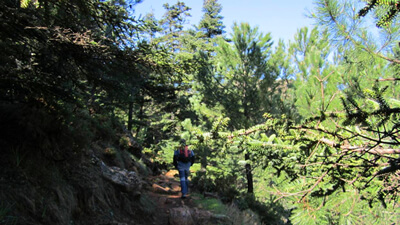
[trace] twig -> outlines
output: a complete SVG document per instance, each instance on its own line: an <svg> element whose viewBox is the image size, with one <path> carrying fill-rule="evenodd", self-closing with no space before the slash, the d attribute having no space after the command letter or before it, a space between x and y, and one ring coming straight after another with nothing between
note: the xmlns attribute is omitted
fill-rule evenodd
<svg viewBox="0 0 400 225"><path fill-rule="evenodd" d="M314 188L320 183L330 170L327 170L317 181L310 189L306 190L306 192L301 198L298 202L301 202Z"/></svg>

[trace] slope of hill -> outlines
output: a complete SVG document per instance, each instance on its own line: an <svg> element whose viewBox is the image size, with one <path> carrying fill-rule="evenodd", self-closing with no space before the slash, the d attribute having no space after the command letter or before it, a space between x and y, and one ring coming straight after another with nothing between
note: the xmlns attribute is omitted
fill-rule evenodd
<svg viewBox="0 0 400 225"><path fill-rule="evenodd" d="M199 193L193 193L189 199L181 200L179 182L175 171L161 172L166 170L141 154L140 148L126 132L120 136L129 140L127 149L121 149L120 146L100 142L92 143L90 148L78 153L71 153L68 157L59 159L27 147L23 149L4 148L0 160L1 169L0 190L0 224L47 224L76 225L97 224L101 225L112 224L156 224L236 224L232 216L241 214L236 211L230 211L231 215L215 214L198 203L204 197ZM250 216L247 216L248 224L260 224ZM2 147L7 147L5 141Z"/></svg>

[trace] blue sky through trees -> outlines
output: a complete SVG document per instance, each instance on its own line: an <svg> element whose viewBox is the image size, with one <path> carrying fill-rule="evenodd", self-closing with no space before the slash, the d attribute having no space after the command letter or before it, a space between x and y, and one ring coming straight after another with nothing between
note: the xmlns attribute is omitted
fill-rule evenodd
<svg viewBox="0 0 400 225"><path fill-rule="evenodd" d="M305 16L313 7L313 0L287 0L283 1L277 0L249 0L245 1L241 0L219 0L217 2L223 6L221 14L224 18L223 21L226 27L227 33L231 33L231 28L234 22L247 22L253 27L258 26L261 32L265 33L270 32L274 42L277 43L279 39L283 39L286 42L293 39L294 34L302 27L307 26L312 27L313 21ZM135 7L135 16L143 15L142 16L149 12L153 12L156 18L160 19L165 12L162 4L167 3L170 5L176 4L177 0L142 0L144 1ZM189 20L189 24L198 24L203 14L202 9L203 0L180 0L193 9L190 12L192 16Z"/></svg>

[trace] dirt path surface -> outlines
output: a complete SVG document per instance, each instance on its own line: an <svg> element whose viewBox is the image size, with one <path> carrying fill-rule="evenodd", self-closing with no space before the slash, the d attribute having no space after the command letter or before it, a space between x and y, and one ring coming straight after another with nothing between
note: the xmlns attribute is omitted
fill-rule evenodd
<svg viewBox="0 0 400 225"><path fill-rule="evenodd" d="M147 193L153 203L156 205L156 213L152 219L153 221L152 225L168 225L172 224L170 220L171 214L174 214L173 211L185 209L192 209L196 207L193 200L195 200L189 194L187 198L181 199L180 187L180 183L178 178L176 177L178 172L174 170L171 170L164 174L158 176L152 177L148 180L152 185L152 190Z"/></svg>

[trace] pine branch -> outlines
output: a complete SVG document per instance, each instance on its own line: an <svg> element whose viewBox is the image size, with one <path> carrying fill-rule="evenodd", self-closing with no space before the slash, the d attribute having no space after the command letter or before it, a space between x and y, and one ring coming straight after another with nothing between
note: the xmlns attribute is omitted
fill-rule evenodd
<svg viewBox="0 0 400 225"><path fill-rule="evenodd" d="M332 140L326 139L327 138L323 138L319 140L319 141L328 145L335 148L339 148L347 152L347 151L356 152L368 153L381 155L388 154L400 154L400 149L383 148L380 146L379 146L376 148L372 149L368 147L361 146L357 146L341 145Z"/></svg>
<svg viewBox="0 0 400 225"><path fill-rule="evenodd" d="M350 32L345 30L345 26L341 25L331 10L327 10L330 16L331 21L335 24L344 35L341 36L343 36L348 40L352 42L356 47L358 47L366 52L388 61L396 64L400 64L400 60L395 58L390 58L385 56L366 47L359 42L352 38ZM380 4L375 0L371 0L367 5L367 6L360 10L358 14L359 18L364 16L371 10L376 6ZM325 7L329 9L328 5L329 4L325 3ZM378 23L378 27L380 26Z"/></svg>

